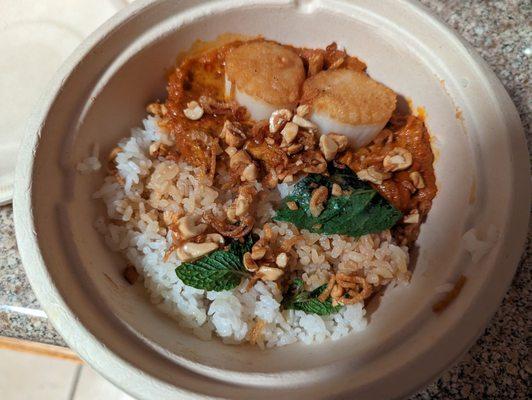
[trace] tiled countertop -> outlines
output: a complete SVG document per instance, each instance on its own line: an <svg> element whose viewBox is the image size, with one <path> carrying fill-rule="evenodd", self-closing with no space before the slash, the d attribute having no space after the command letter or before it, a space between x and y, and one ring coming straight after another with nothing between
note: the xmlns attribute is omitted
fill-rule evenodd
<svg viewBox="0 0 532 400"><path fill-rule="evenodd" d="M461 362L424 390L411 399L456 399L460 398L527 399L528 375L532 367L528 364L528 350L527 346L528 324L527 313L530 308L531 267L530 237L511 287L498 311L485 332ZM420 0L435 12L449 25L461 34L485 59L501 80L515 103L520 114L530 144L530 130L532 103L531 83L532 32L527 23L532 13L532 3L528 0ZM40 308L25 275L16 246L11 206L2 206L0 210L0 335L65 346L64 342L49 323L44 313Z"/></svg>

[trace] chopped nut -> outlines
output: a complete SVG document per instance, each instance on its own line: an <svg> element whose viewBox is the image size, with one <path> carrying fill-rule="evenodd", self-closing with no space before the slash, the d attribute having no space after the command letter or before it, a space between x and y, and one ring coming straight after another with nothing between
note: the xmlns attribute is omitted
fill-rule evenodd
<svg viewBox="0 0 532 400"><path fill-rule="evenodd" d="M409 175L412 182L416 189L421 189L425 188L425 183L421 175L418 171L414 171L409 174Z"/></svg>
<svg viewBox="0 0 532 400"><path fill-rule="evenodd" d="M357 175L360 180L367 181L371 182L375 184L382 184L383 181L390 178L391 174L387 173L383 173L377 170L374 166L371 166L366 169L361 170L357 172Z"/></svg>
<svg viewBox="0 0 532 400"><path fill-rule="evenodd" d="M251 252L251 256L253 260L258 260L262 259L265 255L267 251L266 247L264 247L260 245L255 244L252 248Z"/></svg>
<svg viewBox="0 0 532 400"><path fill-rule="evenodd" d="M288 262L288 257L286 253L282 252L283 253L279 253L276 258L276 265L281 268L285 268L287 266Z"/></svg>
<svg viewBox="0 0 532 400"><path fill-rule="evenodd" d="M296 202L292 201L290 201L286 203L286 205L289 209L293 211L298 210L298 206Z"/></svg>
<svg viewBox="0 0 532 400"><path fill-rule="evenodd" d="M264 178L263 177L262 183L265 188L272 189L276 187L278 183L278 176L276 172L273 169L269 171L268 172Z"/></svg>
<svg viewBox="0 0 532 400"><path fill-rule="evenodd" d="M197 224L200 217L196 215L191 215L180 218L177 224L178 229L180 234L183 239L188 239L198 235L204 232L207 227L207 224Z"/></svg>
<svg viewBox="0 0 532 400"><path fill-rule="evenodd" d="M244 181L251 182L255 182L257 179L258 173L258 169L257 167L253 162L243 169L245 170L242 171L241 180Z"/></svg>
<svg viewBox="0 0 532 400"><path fill-rule="evenodd" d="M191 243L189 242L180 247L177 251L177 255L181 261L186 262L191 261L206 255L210 253L218 248L218 244L214 243Z"/></svg>
<svg viewBox="0 0 532 400"><path fill-rule="evenodd" d="M235 154L237 153L238 149L230 146L225 149L226 154L228 154L230 158L231 157Z"/></svg>
<svg viewBox="0 0 532 400"><path fill-rule="evenodd" d="M274 281L278 279L282 276L284 272L283 270L278 268L265 265L266 266L261 266L258 271L259 274L261 274L261 279L265 281Z"/></svg>
<svg viewBox="0 0 532 400"><path fill-rule="evenodd" d="M245 150L240 150L233 154L230 158L229 165L232 170L237 168L240 166L246 166L252 163L251 159L248 154Z"/></svg>
<svg viewBox="0 0 532 400"><path fill-rule="evenodd" d="M266 137L265 140L266 143L270 145L274 145L275 143L275 139L271 137Z"/></svg>
<svg viewBox="0 0 532 400"><path fill-rule="evenodd" d="M303 144L299 143L294 143L296 144L292 144L284 149L285 153L288 155L293 155L298 153L302 151L303 149Z"/></svg>
<svg viewBox="0 0 532 400"><path fill-rule="evenodd" d="M413 210L411 213L403 218L403 222L406 224L415 224L419 223L420 217L419 213L417 210Z"/></svg>
<svg viewBox="0 0 532 400"><path fill-rule="evenodd" d="M335 133L330 133L326 135L335 142L338 148L337 152L341 152L343 151L347 148L348 144L348 138L344 135L339 134Z"/></svg>
<svg viewBox="0 0 532 400"><path fill-rule="evenodd" d="M236 215L236 205L234 202L232 205L227 208L226 213L227 220L229 220L229 222L234 223L238 222L238 219Z"/></svg>
<svg viewBox="0 0 532 400"><path fill-rule="evenodd" d="M342 189L340 185L336 183L333 183L331 193L332 195L337 197L342 195Z"/></svg>
<svg viewBox="0 0 532 400"><path fill-rule="evenodd" d="M249 204L245 199L241 198L237 198L235 204L235 214L238 218L239 217L245 214L249 211Z"/></svg>
<svg viewBox="0 0 532 400"><path fill-rule="evenodd" d="M316 125L310 121L305 119L298 115L296 115L292 118L292 122L300 127L310 130L314 130L318 128L317 127Z"/></svg>
<svg viewBox="0 0 532 400"><path fill-rule="evenodd" d="M253 201L253 197L256 193L256 191L250 184L245 186L240 186L239 193L234 203L235 205L235 213L236 217L240 217L247 214Z"/></svg>
<svg viewBox="0 0 532 400"><path fill-rule="evenodd" d="M129 265L123 270L123 275L127 282L131 284L131 285L135 284L139 277L139 274L136 269L133 265Z"/></svg>
<svg viewBox="0 0 532 400"><path fill-rule="evenodd" d="M287 109L280 109L273 112L270 117L269 122L269 130L271 133L275 133L279 131L283 125L289 121L292 117L292 112Z"/></svg>
<svg viewBox="0 0 532 400"><path fill-rule="evenodd" d="M320 138L319 145L320 149L322 152L324 156L327 161L332 161L335 157L337 153L338 149L338 147L335 141L331 139L328 135L322 135Z"/></svg>
<svg viewBox="0 0 532 400"><path fill-rule="evenodd" d="M202 117L204 112L203 108L199 105L199 103L195 101L190 101L192 102L187 103L187 108L184 109L183 112L186 117L191 120L198 120Z"/></svg>
<svg viewBox="0 0 532 400"><path fill-rule="evenodd" d="M246 136L240 127L236 124L228 120L226 120L222 129L220 136L225 142L229 146L233 147L238 148L242 147L246 140Z"/></svg>
<svg viewBox="0 0 532 400"><path fill-rule="evenodd" d="M225 243L223 236L218 233L211 233L206 235L205 240L206 242L210 242L215 243L219 245L224 245Z"/></svg>
<svg viewBox="0 0 532 400"><path fill-rule="evenodd" d="M294 180L294 176L291 174L289 174L285 176L283 180L283 183L292 183Z"/></svg>
<svg viewBox="0 0 532 400"><path fill-rule="evenodd" d="M320 186L312 192L309 204L309 208L311 213L313 217L318 217L324 209L324 204L328 197L328 190L326 186Z"/></svg>
<svg viewBox="0 0 532 400"><path fill-rule="evenodd" d="M310 106L306 104L301 104L303 105L299 105L296 110L296 114L302 117L305 117L309 114L310 110Z"/></svg>
<svg viewBox="0 0 532 400"><path fill-rule="evenodd" d="M321 152L316 150L317 151L308 151L303 154L304 160L305 165L302 172L309 173L324 173L327 169L327 162Z"/></svg>
<svg viewBox="0 0 532 400"><path fill-rule="evenodd" d="M288 144L292 143L297 136L299 127L295 123L291 122L288 122L281 131L281 136L282 134L284 143Z"/></svg>
<svg viewBox="0 0 532 400"><path fill-rule="evenodd" d="M383 165L386 171L398 171L403 170L409 168L412 164L412 156L410 152L403 148L397 147L387 154L383 161Z"/></svg>
<svg viewBox="0 0 532 400"><path fill-rule="evenodd" d="M258 270L258 266L254 259L253 258L251 253L250 252L246 252L243 256L243 263L247 271L254 272Z"/></svg>

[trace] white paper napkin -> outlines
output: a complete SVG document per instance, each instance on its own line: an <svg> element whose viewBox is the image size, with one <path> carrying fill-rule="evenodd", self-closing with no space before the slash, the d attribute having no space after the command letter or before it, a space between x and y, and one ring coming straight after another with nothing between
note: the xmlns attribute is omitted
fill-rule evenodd
<svg viewBox="0 0 532 400"><path fill-rule="evenodd" d="M11 202L17 150L25 130L25 125L39 97L58 68L83 39L129 2L125 0L0 0L0 204Z"/></svg>

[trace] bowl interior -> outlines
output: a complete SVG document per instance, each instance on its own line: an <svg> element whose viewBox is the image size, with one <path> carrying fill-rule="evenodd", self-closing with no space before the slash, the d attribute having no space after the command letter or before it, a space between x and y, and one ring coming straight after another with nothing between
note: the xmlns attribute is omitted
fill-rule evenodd
<svg viewBox="0 0 532 400"><path fill-rule="evenodd" d="M472 262L460 243L462 234L473 225L485 231L489 223L504 229L506 210L496 215L489 211L497 203L508 203L509 182L502 178L511 171L504 159L497 171L486 165L485 157L509 145L494 132L482 130L481 122L467 114L469 105L462 92L476 84L475 76L450 70L427 44L412 35L399 23L384 19L377 6L338 5L333 8L328 2L266 2L235 7L233 2L213 3L208 7L197 2L162 1L143 8L141 13L131 13L98 41L73 69L53 103L44 123L34 166L32 184L34 222L48 273L65 302L86 329L115 354L154 376L176 386L180 385L177 370L226 380L261 383L276 380L290 372L291 384L307 382L312 375L317 383L339 369L354 368L360 384L376 377L375 368L384 374L402 364L414 353L412 343L419 352L443 336L442 323L451 326L459 317L451 313L438 317L432 313L431 306L438 297L435 287L454 280ZM126 260L108 250L102 238L93 227L93 221L105 213L102 204L90 197L102 183L104 172L87 176L76 174L76 164L89 155L94 144L99 143L104 166L106 154L143 119L147 102L165 98L165 78L178 53L187 49L197 39L211 40L226 32L256 35L299 46L324 47L333 41L367 63L369 74L412 102L415 107L423 105L436 156L435 166L439 191L417 244L419 249L411 284L387 289L378 307L370 313L370 323L366 331L314 346L295 345L262 351L253 347L224 345L220 340L202 341L153 306L141 287L132 287L120 276ZM483 274L472 280L453 306L465 310L493 265L487 263ZM488 194L494 186L500 189L496 196ZM61 310L50 307L51 318ZM414 12L406 6L405 13Z"/></svg>

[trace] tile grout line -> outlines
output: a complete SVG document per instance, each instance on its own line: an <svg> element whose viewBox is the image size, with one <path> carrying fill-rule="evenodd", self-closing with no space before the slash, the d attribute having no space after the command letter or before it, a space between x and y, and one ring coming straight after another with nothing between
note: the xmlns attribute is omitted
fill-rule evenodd
<svg viewBox="0 0 532 400"><path fill-rule="evenodd" d="M77 390L77 386L78 386L83 365L78 365L76 369L76 370L69 394L68 399L69 400L74 400L75 395Z"/></svg>

